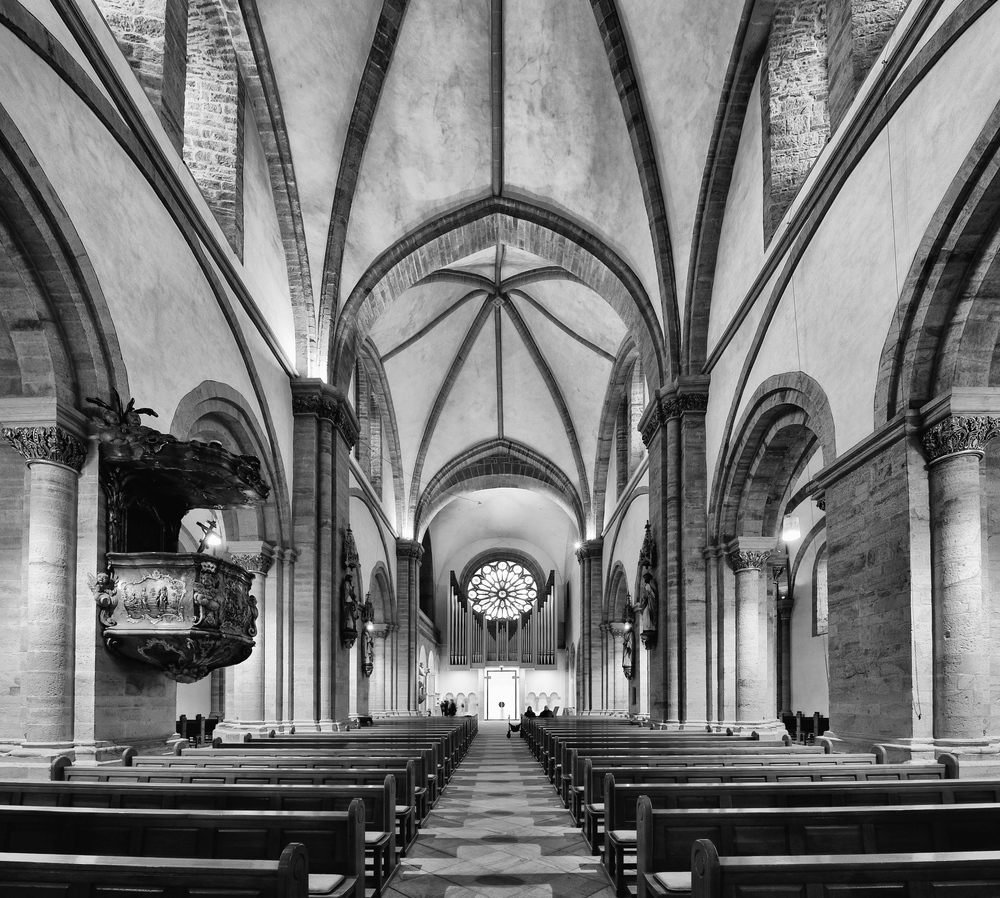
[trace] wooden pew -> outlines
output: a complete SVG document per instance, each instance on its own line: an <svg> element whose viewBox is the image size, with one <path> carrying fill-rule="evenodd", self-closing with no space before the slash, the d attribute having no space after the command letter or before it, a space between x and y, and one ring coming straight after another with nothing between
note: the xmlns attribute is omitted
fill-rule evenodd
<svg viewBox="0 0 1000 898"><path fill-rule="evenodd" d="M300 842L308 852L309 892L337 898L365 898L364 807L357 799L349 812L227 811L229 812L13 806L0 807L0 852L99 855L111 852L123 856L243 860L278 859L287 844Z"/></svg>
<svg viewBox="0 0 1000 898"><path fill-rule="evenodd" d="M108 898L109 894L134 895L139 891L147 898L203 898L208 894L235 896L242 898L308 898L309 873L307 851L300 844L290 843L276 860L214 860L187 858L145 858L140 861L133 857L115 856L85 856L33 853L0 853L0 893L7 898L32 898L55 895L65 898Z"/></svg>
<svg viewBox="0 0 1000 898"><path fill-rule="evenodd" d="M723 857L752 856L780 857L807 854L880 854L898 852L1000 851L1000 804L923 805L814 808L764 808L653 810L649 799L642 795L637 801L637 882L639 896L672 896L690 890L692 845L698 838L709 838Z"/></svg>
<svg viewBox="0 0 1000 898"><path fill-rule="evenodd" d="M214 742L210 749L195 749L178 742L173 752L178 755L200 754L204 751L250 754L260 752L275 755L337 753L356 755L372 753L376 755L412 758L425 767L430 804L434 805L452 774L452 760L448 755L449 747L441 740L391 739L387 740L355 737L353 733L344 733L305 737L294 736L252 740L235 743Z"/></svg>
<svg viewBox="0 0 1000 898"><path fill-rule="evenodd" d="M438 776L432 746L393 749L361 748L342 751L335 748L274 744L269 740L261 740L255 743L241 743L232 747L196 749L182 746L173 756L151 755L140 755L127 751L122 756L123 763L130 766L174 766L188 763L203 766L286 766L342 768L347 767L400 766L410 759L416 764L416 793L419 822L423 822L438 797Z"/></svg>
<svg viewBox="0 0 1000 898"><path fill-rule="evenodd" d="M692 898L733 898L744 895L835 895L839 898L871 898L875 895L891 898L936 898L946 896L961 898L995 898L1000 892L1000 851L862 855L810 855L795 857L720 857L709 840L698 840L692 851Z"/></svg>
<svg viewBox="0 0 1000 898"><path fill-rule="evenodd" d="M354 799L360 799L365 805L365 828L366 880L376 896L380 894L397 869L395 810L396 787L394 777L388 774L381 785L352 785L269 786L234 784L222 786L203 783L176 784L158 783L63 782L33 783L20 781L0 782L0 805L132 809L238 811L333 811L348 812Z"/></svg>
<svg viewBox="0 0 1000 898"><path fill-rule="evenodd" d="M416 834L415 805L415 764L411 761L401 768L359 768L343 769L279 768L261 767L239 768L186 766L182 767L76 767L66 755L53 760L51 772L52 780L80 783L159 783L172 784L205 783L223 786L231 784L307 786L318 785L380 785L390 773L396 782L396 798L397 849L403 857L415 841Z"/></svg>
<svg viewBox="0 0 1000 898"><path fill-rule="evenodd" d="M605 815L603 863L620 896L627 894L627 885L635 880L636 828L636 809L639 796L646 796L654 810L761 807L785 807L792 808L934 804L1000 803L1000 780L977 780L904 778L915 774L910 768L923 765L887 765L898 770L898 778L890 781L883 779L852 782L727 783L669 784L650 783L618 785L613 774L608 774L605 790Z"/></svg>
<svg viewBox="0 0 1000 898"><path fill-rule="evenodd" d="M588 774L588 761L591 772L595 766L624 768L665 767L804 767L813 766L824 767L850 765L877 764L880 756L873 753L847 753L833 754L802 752L787 753L781 752L763 754L713 754L701 753L688 755L666 754L637 758L633 755L584 757L580 763L571 758L572 768L571 780L566 784L565 795L576 825L583 825L589 804L591 813L599 812L598 805L603 802L604 777Z"/></svg>
<svg viewBox="0 0 1000 898"><path fill-rule="evenodd" d="M662 763L653 758L645 767L602 765L585 763L583 811L584 835L594 854L600 854L604 841L603 833L606 808L605 783L609 773L614 775L618 784L636 783L649 784L823 782L854 782L865 780L943 779L957 775L957 766L944 763L921 765L908 764L892 765L871 763L872 756L862 755L859 764L850 763L852 755L830 755L830 761L824 764L778 765L762 767L733 765L714 767L672 767L667 759Z"/></svg>

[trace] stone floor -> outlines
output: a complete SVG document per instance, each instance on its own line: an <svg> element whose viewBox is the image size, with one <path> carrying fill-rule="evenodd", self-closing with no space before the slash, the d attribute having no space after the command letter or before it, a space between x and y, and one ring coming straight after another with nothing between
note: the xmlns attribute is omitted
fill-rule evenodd
<svg viewBox="0 0 1000 898"><path fill-rule="evenodd" d="M506 723L483 721L468 753L439 800L386 892L392 898L440 898L565 896L571 898L612 898L614 892L596 857L590 855L589 848L524 743L517 735L508 740Z"/></svg>

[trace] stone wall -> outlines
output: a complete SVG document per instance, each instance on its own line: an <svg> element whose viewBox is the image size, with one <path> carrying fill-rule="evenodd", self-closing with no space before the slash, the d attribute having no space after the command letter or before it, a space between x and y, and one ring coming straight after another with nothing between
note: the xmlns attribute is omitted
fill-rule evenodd
<svg viewBox="0 0 1000 898"><path fill-rule="evenodd" d="M778 224L829 138L830 130L827 102L827 41L826 0L784 0L777 10L762 64L761 95L764 180L764 245L769 243Z"/></svg>
<svg viewBox="0 0 1000 898"><path fill-rule="evenodd" d="M24 585L22 578L23 535L27 528L27 518L25 506L26 470L23 459L6 446L0 452L0 611L4 624L0 632L0 653L5 661L0 666L0 740L24 738L21 723L21 699L22 621L28 616L22 600Z"/></svg>
<svg viewBox="0 0 1000 898"><path fill-rule="evenodd" d="M907 0L828 0L829 56L828 60L830 125L831 133L838 128L862 83L878 57L907 4Z"/></svg>
<svg viewBox="0 0 1000 898"><path fill-rule="evenodd" d="M96 0L122 51L159 116L171 142L178 151L182 149L184 138L184 120L188 26L188 0Z"/></svg>
<svg viewBox="0 0 1000 898"><path fill-rule="evenodd" d="M831 730L851 743L929 738L933 717L931 669L932 665L928 497L923 457L914 442L903 436L871 453L827 488L829 607L829 669Z"/></svg>
<svg viewBox="0 0 1000 898"><path fill-rule="evenodd" d="M245 90L230 35L216 0L194 0L189 9L187 49L188 55L183 157L234 251L242 258L243 246L243 161Z"/></svg>

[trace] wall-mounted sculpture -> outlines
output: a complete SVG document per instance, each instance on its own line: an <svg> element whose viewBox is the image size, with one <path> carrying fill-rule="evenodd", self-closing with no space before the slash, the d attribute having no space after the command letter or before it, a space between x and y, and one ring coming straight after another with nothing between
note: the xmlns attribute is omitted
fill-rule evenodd
<svg viewBox="0 0 1000 898"><path fill-rule="evenodd" d="M658 615L658 592L652 568L655 563L656 546L652 536L650 524L647 520L644 540L640 551L639 562L641 581L638 598L634 608L640 615L639 630L644 647L651 650L656 646Z"/></svg>

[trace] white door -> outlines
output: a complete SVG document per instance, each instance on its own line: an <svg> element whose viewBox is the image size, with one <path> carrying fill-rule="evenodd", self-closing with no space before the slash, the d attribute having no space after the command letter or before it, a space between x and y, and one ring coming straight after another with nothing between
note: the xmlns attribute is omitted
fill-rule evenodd
<svg viewBox="0 0 1000 898"><path fill-rule="evenodd" d="M516 691L517 669L497 669L487 669L485 675L486 711L486 720L505 720L509 717L513 720L519 719L519 710L516 706Z"/></svg>

